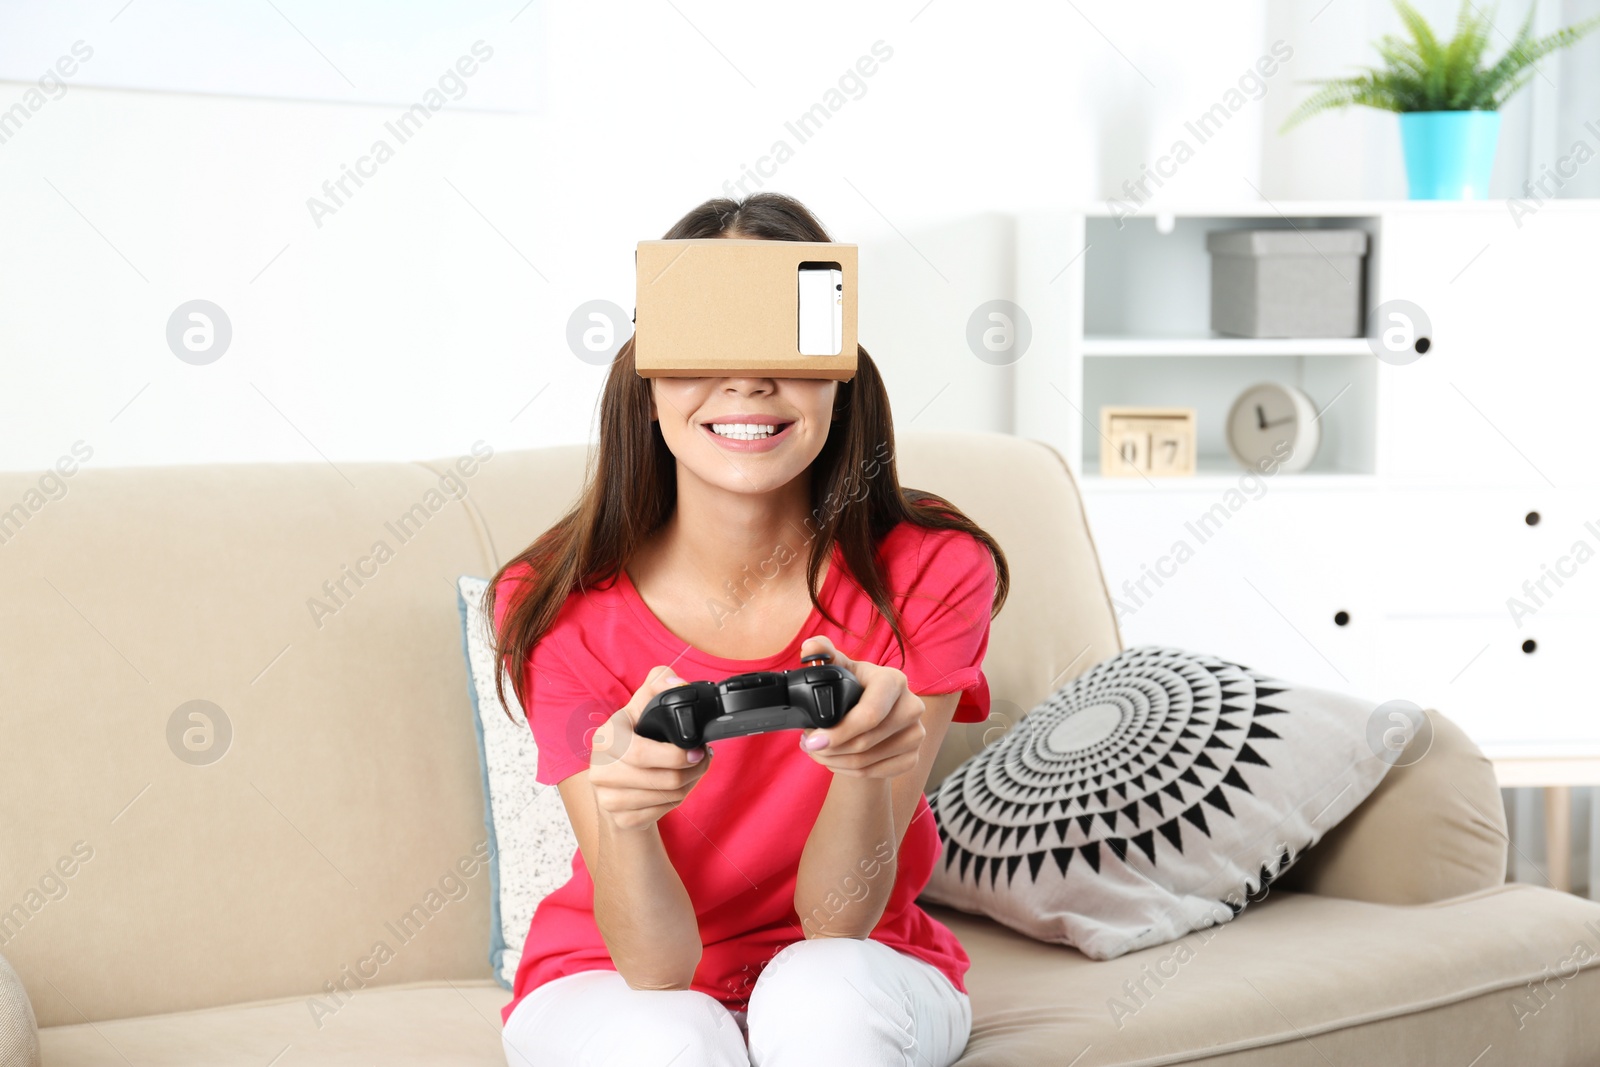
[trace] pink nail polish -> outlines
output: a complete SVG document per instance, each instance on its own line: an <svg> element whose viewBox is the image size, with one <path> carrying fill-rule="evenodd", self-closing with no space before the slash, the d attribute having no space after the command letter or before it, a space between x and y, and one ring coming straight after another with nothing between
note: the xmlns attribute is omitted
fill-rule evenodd
<svg viewBox="0 0 1600 1067"><path fill-rule="evenodd" d="M825 747L828 743L828 738L826 734L818 733L810 736L801 741L802 747L809 751L817 751Z"/></svg>

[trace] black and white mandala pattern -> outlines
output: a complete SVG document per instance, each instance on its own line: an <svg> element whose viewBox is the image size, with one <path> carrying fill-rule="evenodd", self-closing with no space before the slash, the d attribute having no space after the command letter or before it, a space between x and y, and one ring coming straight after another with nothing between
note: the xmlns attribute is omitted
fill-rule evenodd
<svg viewBox="0 0 1600 1067"><path fill-rule="evenodd" d="M1282 733L1272 722L1287 711L1270 700L1288 686L1249 668L1208 656L1165 647L1139 646L1097 664L1025 716L1009 734L950 774L930 800L944 849L942 865L964 883L997 885L1002 873L1008 885L1019 873L1034 882L1047 867L1064 876L1075 862L1097 872L1108 860L1127 861L1130 850L1158 869L1166 856L1206 847L1218 820L1234 820L1236 802L1253 794L1252 770L1269 769ZM1263 872L1266 880L1281 872L1282 862Z"/></svg>

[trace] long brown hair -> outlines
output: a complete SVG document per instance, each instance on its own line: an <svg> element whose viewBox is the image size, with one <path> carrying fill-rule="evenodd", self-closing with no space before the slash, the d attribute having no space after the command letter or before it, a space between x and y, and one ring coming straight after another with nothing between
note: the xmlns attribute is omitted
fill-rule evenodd
<svg viewBox="0 0 1600 1067"><path fill-rule="evenodd" d="M526 563L530 568L494 634L495 661L507 666L518 701L527 709L523 663L554 623L569 595L616 578L637 550L669 519L676 504L676 462L650 412L651 381L636 374L632 337L614 358L601 398L598 447L590 451L583 491L571 510L495 574L483 597L486 618L494 619L496 586L508 570ZM900 486L895 467L892 416L883 381L866 350L858 345L856 377L839 385L834 408L839 414L809 472L815 542L806 567L810 601L832 624L843 627L818 601L818 573L838 542L849 573L891 626L904 662L904 638L875 548L882 537L904 520L929 529L959 529L983 541L994 558L998 578L991 619L1007 598L1010 570L998 542L942 496ZM669 229L662 239L733 238L823 242L832 240L820 222L799 201L775 192L758 192L741 201L716 197L696 207ZM509 717L501 672L497 672L496 693Z"/></svg>

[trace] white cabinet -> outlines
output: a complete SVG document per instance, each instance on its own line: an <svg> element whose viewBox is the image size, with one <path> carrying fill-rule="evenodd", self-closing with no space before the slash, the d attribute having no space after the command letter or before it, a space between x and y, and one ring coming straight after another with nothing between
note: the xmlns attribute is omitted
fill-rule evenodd
<svg viewBox="0 0 1600 1067"><path fill-rule="evenodd" d="M1206 489L1169 489L1157 492L1091 487L1085 491L1086 508L1125 644L1158 643L1214 654L1299 683L1360 693L1383 699L1374 665L1375 638L1383 622L1368 559L1383 531L1370 521L1373 494L1359 490L1312 492L1274 484L1272 478L1254 481L1220 477L1205 479Z"/></svg>
<svg viewBox="0 0 1600 1067"><path fill-rule="evenodd" d="M1549 742L1600 743L1600 723L1594 690L1595 652L1600 646L1600 621L1593 617L1549 616L1518 629L1506 618L1460 617L1394 619L1386 623L1378 667L1389 698L1399 697L1444 711L1481 745Z"/></svg>
<svg viewBox="0 0 1600 1067"><path fill-rule="evenodd" d="M1382 492L1377 519L1386 532L1371 562L1383 586L1385 607L1392 616L1477 614L1511 621L1508 599L1526 599L1535 611L1570 613L1593 609L1600 600L1600 564L1589 573L1574 562L1562 560L1581 533L1600 554L1600 536L1583 531L1582 496L1581 491L1554 492L1541 484L1517 489L1391 485ZM1546 566L1556 571L1554 579L1545 574Z"/></svg>
<svg viewBox="0 0 1600 1067"><path fill-rule="evenodd" d="M1498 483L1563 488L1600 485L1600 459L1594 446L1600 390L1600 340L1595 331L1600 290L1600 211L1553 205L1516 227L1507 211L1399 210L1382 215L1377 269L1379 302L1405 300L1421 308L1431 322L1432 348L1415 362L1381 368L1381 472L1399 478L1484 485Z"/></svg>
<svg viewBox="0 0 1600 1067"><path fill-rule="evenodd" d="M1161 643L1217 654L1290 680L1383 700L1401 698L1444 710L1481 742L1600 740L1600 701L1588 677L1600 646L1600 456L1593 439L1600 413L1600 201L1550 202L1518 227L1503 203L1248 204L1235 212L1179 214L1170 227L1142 217L1119 224L1090 209L1056 226L1076 246L1047 257L1060 306L1042 305L1064 339L1016 368L1018 432L1062 447L1077 476L1126 644ZM1371 237L1363 300L1369 312L1390 301L1408 301L1426 314L1427 352L1407 364L1378 359L1364 338L1253 342L1211 334L1205 313L1210 264L1202 249L1208 229L1259 227L1362 227ZM1327 449L1306 473L1266 476L1260 491L1218 446L1228 399L1253 380L1282 380L1306 389L1321 406ZM1098 407L1104 403L1190 404L1198 409L1200 473L1191 478L1133 479L1099 477Z"/></svg>

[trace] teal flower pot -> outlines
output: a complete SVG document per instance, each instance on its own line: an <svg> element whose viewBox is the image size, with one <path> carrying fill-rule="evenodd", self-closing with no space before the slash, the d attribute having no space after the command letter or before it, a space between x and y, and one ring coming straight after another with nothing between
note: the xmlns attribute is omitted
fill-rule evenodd
<svg viewBox="0 0 1600 1067"><path fill-rule="evenodd" d="M1407 112L1399 115L1409 194L1413 200L1487 200L1501 117L1497 111L1474 110L1467 111Z"/></svg>

